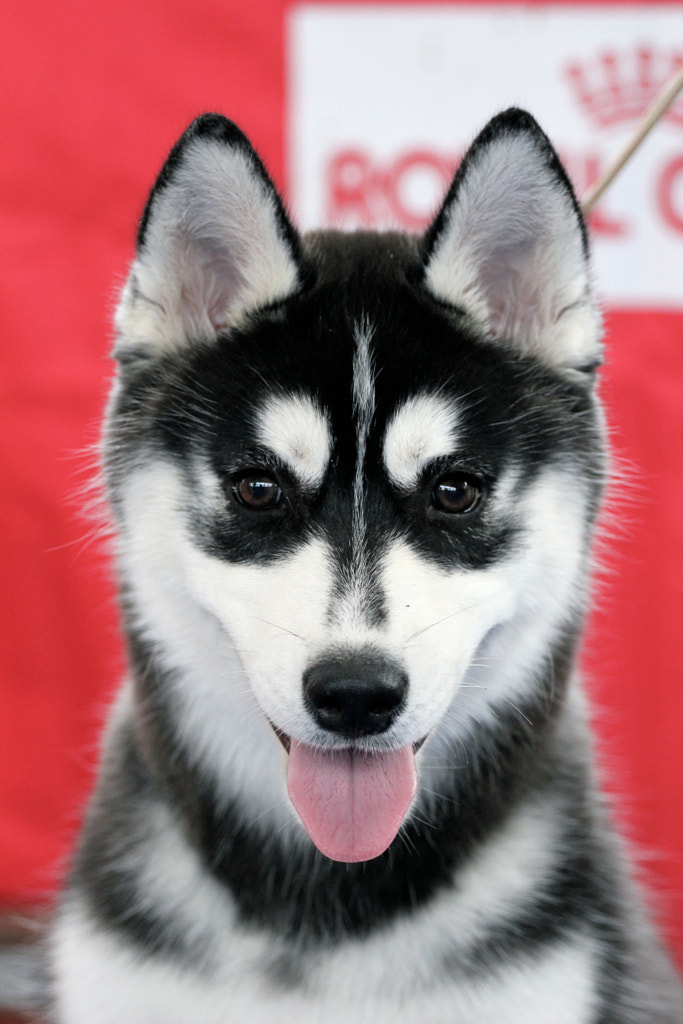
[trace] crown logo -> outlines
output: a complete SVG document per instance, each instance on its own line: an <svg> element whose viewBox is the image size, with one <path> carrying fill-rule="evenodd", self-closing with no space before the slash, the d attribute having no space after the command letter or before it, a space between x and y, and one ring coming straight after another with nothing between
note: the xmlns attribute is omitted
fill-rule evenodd
<svg viewBox="0 0 683 1024"><path fill-rule="evenodd" d="M683 66L683 51L667 54L657 53L650 47L641 47L631 54L623 55L607 51L598 55L593 61L584 63L573 63L567 66L566 73L583 109L600 128L639 119L670 78ZM670 121L683 127L683 97L672 105L665 116Z"/></svg>

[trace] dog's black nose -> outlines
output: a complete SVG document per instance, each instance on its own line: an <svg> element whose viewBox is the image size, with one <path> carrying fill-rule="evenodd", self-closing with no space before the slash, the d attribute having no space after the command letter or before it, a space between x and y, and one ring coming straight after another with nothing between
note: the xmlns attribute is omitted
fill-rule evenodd
<svg viewBox="0 0 683 1024"><path fill-rule="evenodd" d="M357 655L334 658L315 664L304 674L304 694L307 705L320 727L351 739L385 732L395 720L404 703L408 685L407 674L392 662L377 655Z"/></svg>

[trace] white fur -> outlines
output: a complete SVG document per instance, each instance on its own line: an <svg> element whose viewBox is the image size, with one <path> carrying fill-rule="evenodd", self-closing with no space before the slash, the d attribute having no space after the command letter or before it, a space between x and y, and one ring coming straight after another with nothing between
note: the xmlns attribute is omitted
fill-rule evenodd
<svg viewBox="0 0 683 1024"><path fill-rule="evenodd" d="M57 935L56 958L62 978L56 1006L64 1024L121 1024L126 1021L148 1024L183 1024L190 1020L201 1020L203 1024L274 1024L394 1024L398 1020L418 1020L427 1024L557 1024L591 1024L597 1002L592 967L597 952L594 942L579 936L544 951L538 959L513 961L488 978L459 977L430 984L432 974L409 929L402 930L393 942L391 936L341 948L337 953L311 954L313 976L303 991L290 992L268 984L260 968L271 949L258 949L260 939L246 932L230 932L223 946L228 954L221 971L205 977L185 973L164 960L142 960L130 949L92 929L87 920L74 914Z"/></svg>
<svg viewBox="0 0 683 1024"><path fill-rule="evenodd" d="M527 135L501 135L473 158L427 266L426 283L436 297L464 309L481 322L491 336L557 366L580 366L599 358L600 320L591 291L588 266L583 250L579 222L568 195L558 185L551 171L545 167L536 140Z"/></svg>
<svg viewBox="0 0 683 1024"><path fill-rule="evenodd" d="M186 577L186 561L192 559L195 550L184 529L183 511L189 498L174 467L162 463L131 475L125 496L129 526L120 539L120 560L133 585L139 612L139 626L163 648L166 667L183 672L183 677L169 695L175 706L177 724L191 757L215 781L217 793L225 792L224 779L229 779L257 821L268 811L281 824L295 817L286 793L282 760L285 756L256 700L253 689L232 639L202 600L196 603ZM261 619L254 622L263 630L255 642L277 648L284 635Z"/></svg>
<svg viewBox="0 0 683 1024"><path fill-rule="evenodd" d="M383 446L384 465L391 481L396 486L407 490L417 484L422 470L427 463L441 456L446 456L454 452L457 442L456 430L458 417L452 402L440 395L426 393L413 396L397 409L386 428Z"/></svg>
<svg viewBox="0 0 683 1024"><path fill-rule="evenodd" d="M274 451L299 481L308 487L315 489L322 483L328 466L332 441L328 417L310 397L302 394L294 396L278 395L270 398L258 417L258 427L261 443Z"/></svg>

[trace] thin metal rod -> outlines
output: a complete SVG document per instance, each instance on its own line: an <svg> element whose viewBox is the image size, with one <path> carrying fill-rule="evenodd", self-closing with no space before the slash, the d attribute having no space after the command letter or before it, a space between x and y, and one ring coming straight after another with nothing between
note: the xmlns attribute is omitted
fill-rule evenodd
<svg viewBox="0 0 683 1024"><path fill-rule="evenodd" d="M617 175L656 124L666 112L683 88L683 67L669 81L658 95L637 126L633 135L614 162L605 173L586 193L581 203L581 208L584 215L588 216L592 211L600 198Z"/></svg>

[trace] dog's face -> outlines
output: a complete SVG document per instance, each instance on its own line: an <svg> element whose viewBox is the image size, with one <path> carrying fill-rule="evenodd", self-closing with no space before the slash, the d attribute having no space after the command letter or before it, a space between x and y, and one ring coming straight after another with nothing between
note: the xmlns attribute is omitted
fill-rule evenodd
<svg viewBox="0 0 683 1024"><path fill-rule="evenodd" d="M119 375L111 405L107 438L108 480L121 536L120 557L131 619L186 681L174 694L179 733L191 731L196 749L227 745L226 767L251 745L263 758L262 728L288 751L290 796L316 845L335 860L367 860L389 846L414 795L416 750L445 750L460 730L507 702L526 702L534 667L541 666L553 641L580 618L589 540L601 475L601 440L591 378L599 357L599 325L589 290L583 228L569 185L545 137L528 115L512 111L489 124L468 154L441 211L424 239L370 235L297 237L253 150L233 126L212 115L195 122L172 153L144 212L137 257L119 309Z"/></svg>

